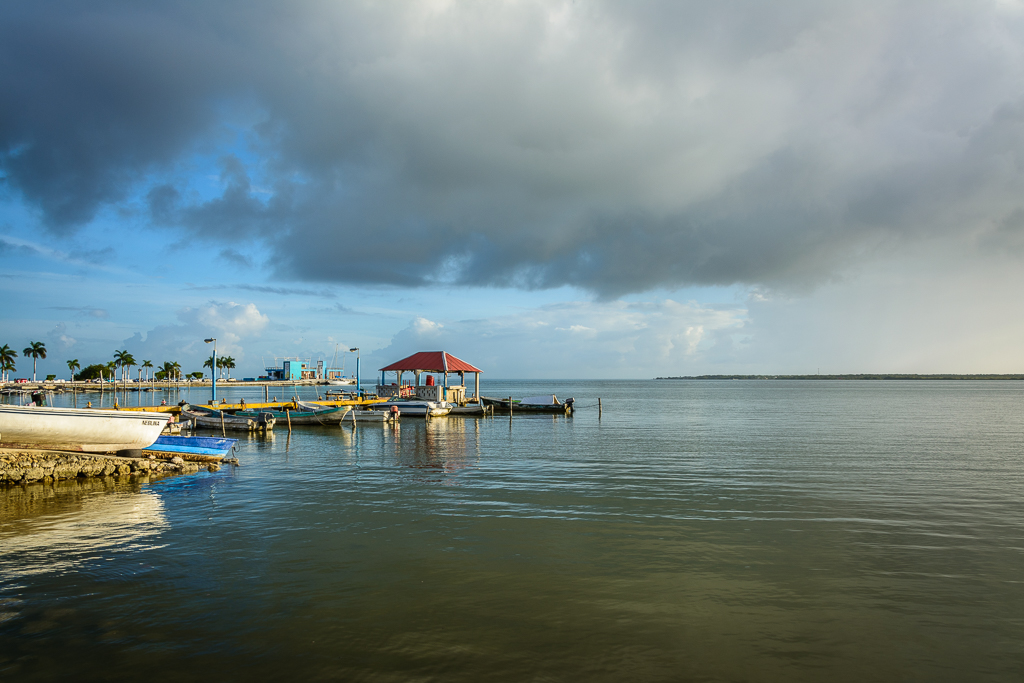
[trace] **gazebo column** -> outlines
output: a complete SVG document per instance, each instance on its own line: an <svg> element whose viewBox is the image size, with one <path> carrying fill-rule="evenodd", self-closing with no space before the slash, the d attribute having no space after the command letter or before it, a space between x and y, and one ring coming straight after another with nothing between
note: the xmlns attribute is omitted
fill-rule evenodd
<svg viewBox="0 0 1024 683"><path fill-rule="evenodd" d="M479 404L480 400L480 374L478 371L475 375L475 387L474 396Z"/></svg>

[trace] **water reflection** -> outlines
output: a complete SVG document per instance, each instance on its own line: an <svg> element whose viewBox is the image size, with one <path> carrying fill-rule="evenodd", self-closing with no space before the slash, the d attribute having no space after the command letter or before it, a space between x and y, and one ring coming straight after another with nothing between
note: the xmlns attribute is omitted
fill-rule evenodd
<svg viewBox="0 0 1024 683"><path fill-rule="evenodd" d="M477 419L447 418L434 418L429 420L415 421L407 420L400 430L396 430L391 442L395 464L416 469L436 470L446 473L454 473L473 466L480 458L480 423Z"/></svg>
<svg viewBox="0 0 1024 683"><path fill-rule="evenodd" d="M686 383L574 383L551 391L576 396L582 408L575 418L404 419L399 425L281 430L266 436L238 434L242 467L138 487L101 486L117 510L125 498L158 495L162 508L133 521L80 493L64 507L15 488L0 514L0 578L22 564L38 569L54 560L51 543L78 554L73 572L23 574L19 587L0 583L0 680L136 679L143 670L153 681L218 678L405 681L640 680L860 681L865 680L1020 680L1024 584L1019 583L1024 487L1019 458L1021 385L1012 383L902 384ZM11 557L6 544L21 523L24 537L78 517L96 519L95 542L80 550L53 534ZM543 394L540 387L508 385L485 394ZM604 396L603 423L586 404ZM128 556L118 542L149 549Z"/></svg>
<svg viewBox="0 0 1024 683"><path fill-rule="evenodd" d="M7 580L48 572L64 573L75 569L83 563L115 550L121 552L150 547L151 540L168 526L161 497L144 487L144 480L104 477L11 487L0 491L0 574Z"/></svg>

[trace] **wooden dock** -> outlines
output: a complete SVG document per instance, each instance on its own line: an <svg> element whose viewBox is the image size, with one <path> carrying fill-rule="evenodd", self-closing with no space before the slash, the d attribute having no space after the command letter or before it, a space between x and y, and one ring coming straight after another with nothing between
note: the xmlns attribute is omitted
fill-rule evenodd
<svg viewBox="0 0 1024 683"><path fill-rule="evenodd" d="M227 403L219 402L215 404L208 402L191 404L198 406L220 410L261 410L265 409L279 411L290 410L295 411L300 410L297 400L289 401L263 402ZM352 407L369 406L387 401L387 399L374 398L372 399L344 400L302 400L301 403L314 404L329 407L347 406ZM181 408L177 405L166 405L162 406L122 406L117 410L128 411L155 412L179 414ZM114 410L114 408L106 407L101 410Z"/></svg>

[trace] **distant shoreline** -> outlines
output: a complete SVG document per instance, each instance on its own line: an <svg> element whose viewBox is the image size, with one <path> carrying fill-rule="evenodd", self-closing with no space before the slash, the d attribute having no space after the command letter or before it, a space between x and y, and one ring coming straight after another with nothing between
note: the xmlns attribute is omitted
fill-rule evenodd
<svg viewBox="0 0 1024 683"><path fill-rule="evenodd" d="M656 377L655 380L1024 380L1024 374L915 374L880 373L876 374L821 374L799 375L710 375L690 376Z"/></svg>

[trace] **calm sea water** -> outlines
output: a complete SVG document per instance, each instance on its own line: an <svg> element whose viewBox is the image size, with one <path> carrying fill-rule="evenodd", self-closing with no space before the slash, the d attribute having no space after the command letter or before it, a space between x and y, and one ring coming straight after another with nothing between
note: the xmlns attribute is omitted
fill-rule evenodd
<svg viewBox="0 0 1024 683"><path fill-rule="evenodd" d="M485 395L503 396L553 392L583 405L574 417L403 420L399 427L305 428L240 441L241 467L144 483L108 480L0 489L0 680L147 680L566 681L1018 681L1024 678L1024 384L1005 382L622 382L484 382Z"/></svg>

